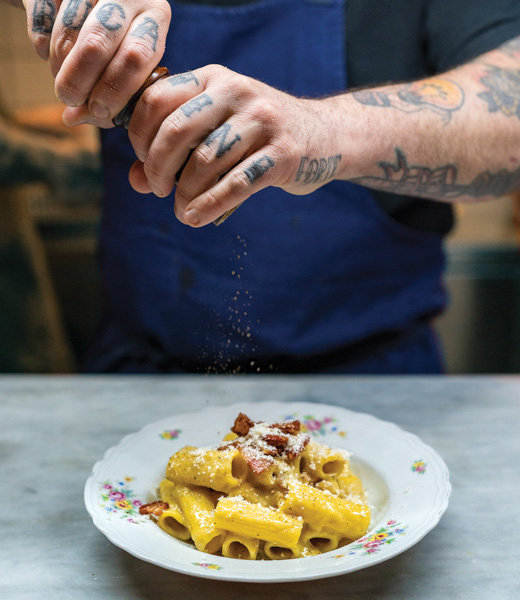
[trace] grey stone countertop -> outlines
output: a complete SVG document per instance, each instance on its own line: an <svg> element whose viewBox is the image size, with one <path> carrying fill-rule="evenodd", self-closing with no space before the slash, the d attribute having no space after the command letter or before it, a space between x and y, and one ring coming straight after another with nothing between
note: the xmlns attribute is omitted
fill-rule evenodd
<svg viewBox="0 0 520 600"><path fill-rule="evenodd" d="M0 375L0 597L7 600L144 599L220 600L257 599L435 599L510 600L520 597L520 553L516 546L520 524L520 377L381 377L377 378L250 376L173 376L169 377L113 376L24 376ZM179 574L142 561L111 544L94 526L83 504L83 489L94 463L125 435L138 430L145 424L176 413L212 405L264 400L309 401L338 405L396 423L435 448L447 463L453 488L448 509L438 525L417 544L390 560L349 574L326 579L293 583L231 583Z"/></svg>

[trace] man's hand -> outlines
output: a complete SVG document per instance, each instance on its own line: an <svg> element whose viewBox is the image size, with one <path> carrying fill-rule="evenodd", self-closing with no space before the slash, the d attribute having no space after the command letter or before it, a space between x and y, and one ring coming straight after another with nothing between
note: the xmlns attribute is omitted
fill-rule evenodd
<svg viewBox="0 0 520 600"><path fill-rule="evenodd" d="M137 106L130 124L129 136L138 159L130 171L130 182L137 191L164 197L173 190L177 174L182 170L175 195L175 213L182 222L194 226L206 225L242 202L254 193L268 186L276 186L296 194L310 193L334 177L342 156L332 151L331 129L324 114L318 111L319 101L299 99L217 65L211 65L192 72L175 75L160 81L146 90Z"/></svg>
<svg viewBox="0 0 520 600"><path fill-rule="evenodd" d="M64 121L69 123L89 120L100 126L111 127L111 119L121 110L161 59L164 51L165 40L170 20L170 8L167 0L122 0L118 2L103 0L24 0L27 12L29 36L39 55L47 61L56 80L55 89L57 97L68 106L64 114Z"/></svg>

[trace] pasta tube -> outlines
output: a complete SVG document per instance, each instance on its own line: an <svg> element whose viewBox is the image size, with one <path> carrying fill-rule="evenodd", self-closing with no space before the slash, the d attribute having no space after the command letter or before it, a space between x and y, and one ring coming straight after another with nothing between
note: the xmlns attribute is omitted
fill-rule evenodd
<svg viewBox="0 0 520 600"><path fill-rule="evenodd" d="M357 476L350 474L347 475L341 474L337 480L340 492L340 496L346 499L360 503L365 503L365 492L361 481Z"/></svg>
<svg viewBox="0 0 520 600"><path fill-rule="evenodd" d="M293 547L286 547L276 544L269 542L265 542L264 547L264 553L266 557L273 560L298 558L301 554L302 549L298 543Z"/></svg>
<svg viewBox="0 0 520 600"><path fill-rule="evenodd" d="M193 541L198 550L214 554L220 550L225 537L225 532L216 526L214 520L214 506L208 490L193 486L176 485L174 491L174 495L191 535Z"/></svg>
<svg viewBox="0 0 520 600"><path fill-rule="evenodd" d="M285 547L291 547L297 544L303 524L299 518L285 514L279 510L250 503L240 498L223 497L218 502L215 511L215 525L219 528L250 537L267 541Z"/></svg>
<svg viewBox="0 0 520 600"><path fill-rule="evenodd" d="M222 556L230 558L255 560L257 556L260 544L260 540L242 536L231 532L227 534L222 546Z"/></svg>
<svg viewBox="0 0 520 600"><path fill-rule="evenodd" d="M173 455L170 459L166 471L166 478L180 484L208 487L218 491L227 493L237 487L246 477L248 470L247 464L237 449L232 447L221 450L198 448L186 446Z"/></svg>
<svg viewBox="0 0 520 600"><path fill-rule="evenodd" d="M347 454L343 451L339 449L332 449L312 441L308 443L301 456L300 465L300 471L303 473L308 473L312 481L332 479L341 473L348 464Z"/></svg>
<svg viewBox="0 0 520 600"><path fill-rule="evenodd" d="M172 504L176 504L176 500L174 494L175 484L167 479L163 479L159 486L159 497L164 501L171 505Z"/></svg>
<svg viewBox="0 0 520 600"><path fill-rule="evenodd" d="M312 554L324 553L336 549L339 544L339 537L333 533L329 533L324 531L316 531L306 525L304 525L299 541L302 545L310 550Z"/></svg>
<svg viewBox="0 0 520 600"><path fill-rule="evenodd" d="M191 535L189 530L186 526L184 516L177 506L170 504L170 508L163 511L159 517L158 524L164 531L179 540L186 541L190 539Z"/></svg>
<svg viewBox="0 0 520 600"><path fill-rule="evenodd" d="M276 500L280 497L280 492L275 490L260 488L254 486L247 481L243 483L229 494L230 497L239 496L251 503L257 503L263 506L272 506L277 504Z"/></svg>
<svg viewBox="0 0 520 600"><path fill-rule="evenodd" d="M313 529L317 531L326 531L351 539L357 539L366 533L370 522L370 511L368 506L353 503L310 486L293 481L279 508L284 512L290 515L299 516Z"/></svg>

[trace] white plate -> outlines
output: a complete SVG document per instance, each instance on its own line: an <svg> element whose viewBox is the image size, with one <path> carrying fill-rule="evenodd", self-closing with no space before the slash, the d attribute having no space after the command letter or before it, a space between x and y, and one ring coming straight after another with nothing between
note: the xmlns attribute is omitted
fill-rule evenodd
<svg viewBox="0 0 520 600"><path fill-rule="evenodd" d="M221 406L172 416L148 425L138 432L128 435L116 446L108 450L102 460L95 464L84 490L85 505L95 525L112 543L139 558L164 568L195 576L226 580L256 582L280 582L315 579L338 575L365 568L389 559L410 548L436 526L447 507L451 488L447 466L438 454L416 436L373 416L323 404L263 402ZM345 448L352 453L351 465L364 482L372 508L372 520L368 534L351 544L318 556L278 561L247 561L220 557L200 552L189 544L178 541L164 532L147 517L140 516L138 506L155 499L157 486L163 477L169 456L185 445L215 446L229 430L240 410L254 420L273 422L296 418L303 422L315 440L333 447Z"/></svg>

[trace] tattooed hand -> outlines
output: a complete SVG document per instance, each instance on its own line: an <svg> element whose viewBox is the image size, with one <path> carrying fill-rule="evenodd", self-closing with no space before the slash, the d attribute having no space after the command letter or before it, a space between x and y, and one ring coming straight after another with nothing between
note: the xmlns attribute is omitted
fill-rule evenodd
<svg viewBox="0 0 520 600"><path fill-rule="evenodd" d="M27 12L29 36L39 55L47 61L56 80L55 91L60 100L71 108L65 110L64 121L77 123L92 116L99 120L95 123L104 126L121 110L161 59L170 20L170 8L167 0L122 0L118 1L97 0L24 0Z"/></svg>
<svg viewBox="0 0 520 600"><path fill-rule="evenodd" d="M175 213L181 221L193 226L206 225L242 202L254 193L268 186L276 186L295 194L307 194L334 178L341 156L332 150L332 136L322 124L327 121L324 111L318 111L319 101L299 99L217 65L211 65L192 72L173 76L162 80L147 89L136 108L130 124L129 136L139 160L133 165L130 175L131 184L138 191L164 197L172 191L177 173L182 169L175 196Z"/></svg>

